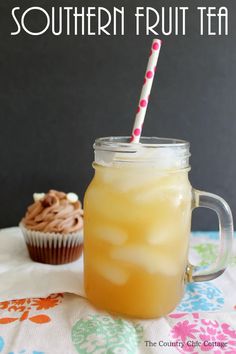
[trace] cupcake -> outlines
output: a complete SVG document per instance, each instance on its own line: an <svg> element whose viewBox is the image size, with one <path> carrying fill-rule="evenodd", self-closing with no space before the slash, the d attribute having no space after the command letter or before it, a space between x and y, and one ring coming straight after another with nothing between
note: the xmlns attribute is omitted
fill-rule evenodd
<svg viewBox="0 0 236 354"><path fill-rule="evenodd" d="M29 206L25 215L20 224L31 259L38 262L50 264L64 264L74 261L79 258L82 252L83 242L83 212L81 204L76 193L66 193L53 190L49 190L47 194L41 193L34 193L34 203Z"/></svg>

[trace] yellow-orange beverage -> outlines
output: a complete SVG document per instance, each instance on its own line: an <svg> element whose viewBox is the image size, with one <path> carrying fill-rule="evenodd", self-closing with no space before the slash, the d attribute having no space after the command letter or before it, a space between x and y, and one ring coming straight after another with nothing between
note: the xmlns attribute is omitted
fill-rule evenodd
<svg viewBox="0 0 236 354"><path fill-rule="evenodd" d="M181 140L160 138L140 138L140 144L130 144L127 137L98 138L95 142L95 175L86 192L84 203L84 281L87 298L97 307L115 313L133 317L146 318L160 317L172 311L180 301L183 295L185 282L213 280L223 273L229 260L233 237L233 223L231 211L227 203L217 195L192 189L188 180L189 162L189 143ZM205 207L215 210L218 215L221 234L218 261L208 268L194 267L188 264L187 258L192 208Z"/></svg>
<svg viewBox="0 0 236 354"><path fill-rule="evenodd" d="M84 203L85 215L84 236L84 254L85 288L88 299L97 307L116 313L137 317L148 318L161 316L173 310L180 301L184 291L184 276L187 263L188 245L191 217L191 187L188 180L188 169L162 168L158 165L141 164L137 161L133 163L120 162L109 165L95 164L95 176L86 192Z"/></svg>

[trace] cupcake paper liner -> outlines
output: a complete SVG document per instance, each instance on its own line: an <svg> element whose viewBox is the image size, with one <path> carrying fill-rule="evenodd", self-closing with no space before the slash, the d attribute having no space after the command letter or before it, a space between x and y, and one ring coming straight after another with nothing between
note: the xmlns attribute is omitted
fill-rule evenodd
<svg viewBox="0 0 236 354"><path fill-rule="evenodd" d="M83 242L83 231L81 230L77 232L68 234L53 233L37 231L32 230L28 229L20 222L20 227L23 233L24 237L31 259L38 262L50 264L61 264L68 263L74 261L79 258L82 252Z"/></svg>

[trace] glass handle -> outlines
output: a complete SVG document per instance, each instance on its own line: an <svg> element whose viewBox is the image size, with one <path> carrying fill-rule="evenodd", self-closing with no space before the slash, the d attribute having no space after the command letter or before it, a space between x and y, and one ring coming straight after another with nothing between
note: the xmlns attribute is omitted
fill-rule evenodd
<svg viewBox="0 0 236 354"><path fill-rule="evenodd" d="M224 199L214 194L209 193L193 189L193 200L192 209L199 207L203 207L208 208L213 210L217 213L219 221L219 233L220 237L219 252L217 258L214 263L206 267L194 266L190 264L187 266L186 275L186 282L194 282L207 281L216 278L222 274L225 270L228 264L231 253L232 248L233 236L234 229L233 228L233 220L231 211L229 206Z"/></svg>

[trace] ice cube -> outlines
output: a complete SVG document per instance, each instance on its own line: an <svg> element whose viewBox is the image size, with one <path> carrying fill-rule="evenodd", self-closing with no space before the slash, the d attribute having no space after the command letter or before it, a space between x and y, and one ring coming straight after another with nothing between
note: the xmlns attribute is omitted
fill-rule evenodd
<svg viewBox="0 0 236 354"><path fill-rule="evenodd" d="M149 188L144 189L138 191L140 192L135 195L135 201L144 203L149 202L147 203L152 202L156 200L164 200L168 199L172 201L174 206L179 206L183 198L183 190L182 186L176 185L164 185L156 183L156 184Z"/></svg>
<svg viewBox="0 0 236 354"><path fill-rule="evenodd" d="M166 275L172 276L178 274L178 266L176 262L172 259L170 255L165 255L160 252L149 247L137 245L119 248L114 249L111 253L111 258L119 261L126 262L133 265L138 267L152 274L157 273L162 273Z"/></svg>
<svg viewBox="0 0 236 354"><path fill-rule="evenodd" d="M154 173L154 171L149 169L150 170L144 170L144 168L137 168L123 168L109 169L104 171L101 177L104 183L110 185L113 189L123 193L124 192L128 192L137 191L141 188L147 188L147 186L154 183L163 177L163 173L158 172Z"/></svg>
<svg viewBox="0 0 236 354"><path fill-rule="evenodd" d="M115 156L115 153L110 151L102 150L96 151L95 149L95 161L100 165L107 166L112 165L112 162Z"/></svg>
<svg viewBox="0 0 236 354"><path fill-rule="evenodd" d="M104 260L97 259L92 261L93 266L97 272L98 273L107 280L117 285L124 285L127 281L129 277L129 273L124 269L120 267L115 265L111 262Z"/></svg>
<svg viewBox="0 0 236 354"><path fill-rule="evenodd" d="M98 227L94 228L94 236L100 239L108 242L114 245L120 245L124 244L128 237L128 235L122 230L114 227L102 226L96 226Z"/></svg>
<svg viewBox="0 0 236 354"><path fill-rule="evenodd" d="M120 191L125 192L129 192L136 191L136 195L138 195L140 190L143 189L146 191L149 187L149 185L151 185L156 182L163 177L163 174L159 173L157 174L159 175L152 175L154 174L150 172L152 171L146 172L143 170L145 169L138 169L130 172L133 172L129 174L124 178L116 181L116 186Z"/></svg>
<svg viewBox="0 0 236 354"><path fill-rule="evenodd" d="M175 222L172 224L170 219L170 222L166 221L166 226L165 224L163 225L164 221L160 224L153 224L149 229L146 234L146 238L147 242L151 245L167 245L171 242L175 242L178 236L178 224L177 226ZM179 230L180 233L182 231L180 230Z"/></svg>
<svg viewBox="0 0 236 354"><path fill-rule="evenodd" d="M150 245L152 245L165 244L171 237L170 238L170 233L166 230L161 230L161 231L153 229L147 235L147 240Z"/></svg>
<svg viewBox="0 0 236 354"><path fill-rule="evenodd" d="M120 196L114 195L105 190L99 188L93 187L89 192L86 198L86 201L89 201L89 206L93 212L93 215L99 215L108 222L114 222L133 221L141 219L147 219L147 214L143 213L143 209L139 208L134 208L130 210L125 203L125 200Z"/></svg>

